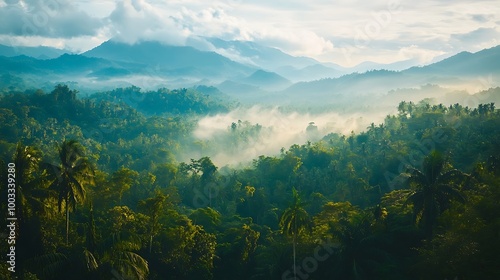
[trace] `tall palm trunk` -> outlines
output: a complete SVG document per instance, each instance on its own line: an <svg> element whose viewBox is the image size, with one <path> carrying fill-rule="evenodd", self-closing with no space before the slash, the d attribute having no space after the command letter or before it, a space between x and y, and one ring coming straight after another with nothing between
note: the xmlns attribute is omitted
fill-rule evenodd
<svg viewBox="0 0 500 280"><path fill-rule="evenodd" d="M153 234L150 235L149 250L150 255L152 251L152 246Z"/></svg>
<svg viewBox="0 0 500 280"><path fill-rule="evenodd" d="M68 197L66 196L65 200L66 206L65 204L66 210L66 245L69 245L69 212Z"/></svg>
<svg viewBox="0 0 500 280"><path fill-rule="evenodd" d="M296 216L294 218L294 225L293 242L293 253L294 271L294 276L296 279L296 246L295 242L296 243L297 225Z"/></svg>
<svg viewBox="0 0 500 280"><path fill-rule="evenodd" d="M296 278L296 255L295 234L293 236L293 260L294 266L293 264L294 274L294 278Z"/></svg>

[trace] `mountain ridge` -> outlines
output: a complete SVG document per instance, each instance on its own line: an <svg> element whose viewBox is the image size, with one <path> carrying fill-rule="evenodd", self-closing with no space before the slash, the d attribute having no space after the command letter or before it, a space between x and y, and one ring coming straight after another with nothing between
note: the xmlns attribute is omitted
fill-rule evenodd
<svg viewBox="0 0 500 280"><path fill-rule="evenodd" d="M0 44L0 56L13 57L21 55L29 56L34 58L41 59L49 59L56 58L61 55L65 53L72 53L67 50L44 46L33 47L21 46L9 46Z"/></svg>
<svg viewBox="0 0 500 280"><path fill-rule="evenodd" d="M233 61L225 57L214 52L207 52L201 51L190 46L175 46L165 45L158 42L146 41L132 45L116 42L110 40L105 42L97 47L83 53L82 56L103 58L118 61L137 63L141 63L149 66L153 66L153 71L161 72L162 71L173 71L181 69L195 68L200 70L201 74L218 78L224 77L226 75L247 75L252 72L252 68ZM194 70L189 72L194 75Z"/></svg>
<svg viewBox="0 0 500 280"><path fill-rule="evenodd" d="M307 63L314 63L297 70L292 66L284 66L276 71L270 71L260 67L246 65L232 60L213 51L202 51L190 46L171 46L149 41L143 42L133 45L111 41L107 41L99 46L81 54L64 54L56 58L48 59L38 59L24 55L9 57L0 55L0 74L27 75L31 78L37 78L44 82L51 81L71 80L96 87L109 86L134 85L147 89L162 87L178 88L204 85L217 87L226 94L250 98L253 93L256 97L273 98L277 100L292 100L323 103L346 102L350 98L357 98L363 102L369 102L370 98L398 88L415 88L428 84L460 86L476 83L481 79L485 80L493 86L499 82L500 72L500 45L473 53L463 52L431 64L397 71L383 70L372 70L361 73L344 73L322 64L314 64L315 60L303 60ZM241 43L231 43L253 48L257 52L268 50L272 53L281 51L260 46L253 42ZM298 82L279 73L287 72L306 76ZM220 47L227 41L218 40ZM295 61L293 57L282 53L287 58ZM311 81L306 78L322 77Z"/></svg>

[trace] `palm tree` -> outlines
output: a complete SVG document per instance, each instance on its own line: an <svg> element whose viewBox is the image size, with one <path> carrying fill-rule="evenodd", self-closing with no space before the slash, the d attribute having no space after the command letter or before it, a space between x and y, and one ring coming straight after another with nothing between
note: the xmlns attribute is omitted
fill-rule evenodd
<svg viewBox="0 0 500 280"><path fill-rule="evenodd" d="M138 234L137 221L135 217L135 213L126 206L116 206L108 211L108 218L112 223L111 227L107 231L107 237L103 239L97 246L96 255L95 255L99 265L98 270L104 274L103 279L109 276L107 274L110 270L116 278L133 279L141 280L146 278L149 271L149 266L147 261L137 253L142 248L143 242L142 236Z"/></svg>
<svg viewBox="0 0 500 280"><path fill-rule="evenodd" d="M297 237L302 231L311 229L309 215L303 207L306 203L301 202L301 198L295 188L292 189L293 195L292 203L284 212L280 220L280 226L282 233L289 237L292 236L293 250L294 276L296 276L296 241Z"/></svg>
<svg viewBox="0 0 500 280"><path fill-rule="evenodd" d="M457 169L453 169L445 171L445 166L446 162L442 155L437 151L433 151L424 159L422 171L414 168L409 168L407 173L403 174L408 178L407 183L413 188L407 196L406 203L413 203L414 221L422 223L427 237L431 237L436 218L445 210L446 210L453 199L463 203L465 199L459 191L458 186L468 175L463 173Z"/></svg>
<svg viewBox="0 0 500 280"><path fill-rule="evenodd" d="M34 147L24 146L18 141L14 157L14 161L16 168L16 181L18 185L18 190L20 198L21 206L19 209L19 214L21 219L28 218L34 214L33 212L38 212L43 210L43 204L39 197L42 196L42 190L38 188L39 184L39 180L36 176L41 158L41 152Z"/></svg>
<svg viewBox="0 0 500 280"><path fill-rule="evenodd" d="M28 259L42 252L42 234L40 222L40 217L44 210L43 198L47 197L48 192L41 187L41 177L39 173L39 165L42 156L40 150L31 146L25 146L18 142L13 159L16 169L16 175L17 189L19 205L18 209L19 229L19 252L24 256L24 260ZM21 271L24 265L24 261L18 263Z"/></svg>
<svg viewBox="0 0 500 280"><path fill-rule="evenodd" d="M49 164L48 170L54 179L49 188L55 189L58 193L58 208L61 213L62 207L63 200L66 213L66 243L69 244L69 211L71 206L75 210L77 203L81 203L85 200L86 194L84 183L93 183L93 170L89 161L84 156L84 148L75 140L71 140L67 141L64 141L59 149L60 166Z"/></svg>
<svg viewBox="0 0 500 280"><path fill-rule="evenodd" d="M134 279L141 280L146 279L149 272L149 268L148 261L135 252L141 249L142 243L140 238L134 234L129 233L117 234L115 233L101 243L99 256L101 256L98 260L96 268L104 275L108 277L109 270L116 278L123 279ZM95 255L91 254L92 258Z"/></svg>

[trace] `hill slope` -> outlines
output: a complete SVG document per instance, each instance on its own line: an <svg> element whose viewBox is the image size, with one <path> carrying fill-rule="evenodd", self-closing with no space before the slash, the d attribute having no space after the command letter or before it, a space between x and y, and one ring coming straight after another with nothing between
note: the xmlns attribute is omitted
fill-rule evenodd
<svg viewBox="0 0 500 280"><path fill-rule="evenodd" d="M191 75L203 78L223 78L229 76L249 75L252 71L252 68L233 61L214 52L204 52L188 46L172 46L164 45L158 42L141 42L134 45L111 41L107 41L97 47L82 54L88 57L94 57L117 61L130 62L144 64L150 66L153 72L166 72L172 75Z"/></svg>
<svg viewBox="0 0 500 280"><path fill-rule="evenodd" d="M368 105L379 96L386 94L390 89L407 88L418 88L423 85L430 84L436 84L451 88L479 90L479 87L492 87L500 85L500 46L473 53L463 52L442 61L422 67L413 67L407 70L399 71L376 70L359 74L355 73L336 78L316 81L296 83L285 90L281 92L281 100L293 99L299 101L326 103L350 102L354 99Z"/></svg>

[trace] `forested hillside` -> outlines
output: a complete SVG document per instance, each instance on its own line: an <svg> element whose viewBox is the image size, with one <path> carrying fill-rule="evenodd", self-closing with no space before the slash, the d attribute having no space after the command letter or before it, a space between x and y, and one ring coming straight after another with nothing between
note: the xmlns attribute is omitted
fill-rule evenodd
<svg viewBox="0 0 500 280"><path fill-rule="evenodd" d="M3 199L7 198L8 163L14 163L17 187L16 274L25 279L430 279L500 279L500 217L500 112L493 103L474 106L400 102L395 115L388 115L382 123L373 123L362 132L345 135L332 132L315 142L297 143L271 155L261 155L246 166L216 166L208 155L182 162L187 155L204 153L217 144L192 137L198 121L203 116L227 112L236 106L211 88L143 91L134 87L99 93L83 98L66 86L60 84L52 91L6 92L0 96L0 119L1 191ZM227 149L238 149L238 143L254 138L266 128L241 120L227 123ZM7 216L7 204L1 203L0 212ZM1 246L1 254L6 256L11 248ZM2 273L7 270L8 263L2 261ZM13 279L11 274L3 274L1 279ZM490 94L498 94L499 88L490 90Z"/></svg>

